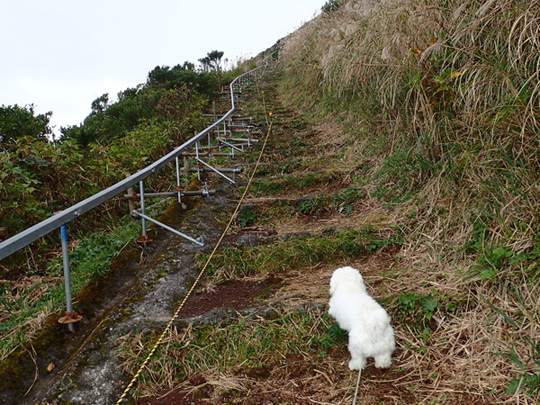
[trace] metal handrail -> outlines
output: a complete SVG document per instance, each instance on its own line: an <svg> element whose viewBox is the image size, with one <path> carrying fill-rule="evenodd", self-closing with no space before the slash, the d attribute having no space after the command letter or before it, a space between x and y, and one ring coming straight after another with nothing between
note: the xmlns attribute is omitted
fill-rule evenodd
<svg viewBox="0 0 540 405"><path fill-rule="evenodd" d="M217 127L223 123L234 113L235 109L234 85L242 78L266 67L267 63L265 58L262 65L243 74L234 79L230 84L231 102L231 109L221 118L187 141L169 153L140 171L100 192L23 231L4 241L0 242L0 260L1 260L22 249L42 237L56 230L87 212L110 200L151 175L183 153L188 148L192 146Z"/></svg>

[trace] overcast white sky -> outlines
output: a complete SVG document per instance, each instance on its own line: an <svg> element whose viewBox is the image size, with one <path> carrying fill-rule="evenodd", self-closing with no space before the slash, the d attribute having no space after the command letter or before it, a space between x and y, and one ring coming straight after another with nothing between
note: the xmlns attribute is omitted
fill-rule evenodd
<svg viewBox="0 0 540 405"><path fill-rule="evenodd" d="M34 104L36 113L53 112L51 123L57 127L78 124L90 113L92 101L106 92L115 97L118 92L146 81L148 72L158 65L174 66L185 61L196 63L211 50L225 51L224 58L231 60L253 56L273 45L279 39L292 32L319 12L326 0L99 0L0 0L0 105L21 105Z"/></svg>

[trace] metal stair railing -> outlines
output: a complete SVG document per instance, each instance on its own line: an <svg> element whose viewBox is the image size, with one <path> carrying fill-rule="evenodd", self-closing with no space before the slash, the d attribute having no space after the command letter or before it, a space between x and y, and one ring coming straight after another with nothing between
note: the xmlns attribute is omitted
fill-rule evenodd
<svg viewBox="0 0 540 405"><path fill-rule="evenodd" d="M231 109L215 122L174 150L135 174L33 226L4 241L0 242L0 260L5 258L26 247L33 242L60 228L61 234L65 284L67 315L60 318L59 322L67 325L70 331L74 332L74 323L80 321L83 317L72 310L70 273L67 228L67 224L80 216L130 189L138 183L140 187L141 205L141 210L133 210L130 204L131 215L141 218L142 226L142 235L138 242L146 244L152 240L147 236L146 221L153 223L199 246L204 246L204 239L202 235L198 238L193 238L150 217L145 214L144 180L174 160L177 174L177 195L179 203L183 205L181 199L183 195L188 195L180 185L180 178L179 157L183 156L186 163L189 148L195 146L197 165L204 164L208 169L197 169L199 178L201 170L210 170L220 175L234 184L234 180L222 173L229 170L235 175L239 170L235 169L219 169L200 159L199 148L200 141L206 137L208 138L208 157L211 156L212 132L221 150L220 135L220 127L223 123L223 134L227 135L227 126L232 124L232 116L236 109L235 90L235 85L245 84L246 79L251 79L260 69L266 69L269 65L268 60L273 54L264 59L262 65L239 76L230 83ZM205 190L190 193L193 195L209 196L216 191L207 189L209 184L205 182ZM231 151L230 156L234 158L234 145L230 143ZM189 163L187 163L185 169L189 169ZM131 198L137 197L133 192Z"/></svg>
<svg viewBox="0 0 540 405"><path fill-rule="evenodd" d="M24 248L33 242L60 228L64 225L76 219L80 216L106 202L123 193L129 188L139 183L156 172L160 169L180 156L191 147L195 145L214 130L218 129L220 125L226 126L228 121L235 111L235 105L234 86L253 76L260 70L266 68L269 62L265 59L262 65L237 77L230 83L231 109L219 119L189 140L158 160L136 173L100 192L15 235L4 241L0 242L0 260L1 260Z"/></svg>

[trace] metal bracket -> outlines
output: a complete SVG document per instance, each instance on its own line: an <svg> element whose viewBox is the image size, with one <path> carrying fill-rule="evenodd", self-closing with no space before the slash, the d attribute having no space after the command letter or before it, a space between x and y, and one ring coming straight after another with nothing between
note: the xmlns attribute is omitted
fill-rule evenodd
<svg viewBox="0 0 540 405"><path fill-rule="evenodd" d="M218 141L232 148L233 149L238 150L240 152L244 152L244 149L242 144L242 148L240 148L237 146L228 142L223 138L218 138Z"/></svg>
<svg viewBox="0 0 540 405"><path fill-rule="evenodd" d="M195 239L179 231L148 216L139 212L139 211L136 210L132 212L138 216L159 226L177 235L186 239L191 242L196 244L200 246L204 246L203 236L201 235L199 238Z"/></svg>
<svg viewBox="0 0 540 405"><path fill-rule="evenodd" d="M233 184L236 184L236 182L232 179L227 176L214 167L205 162L199 158L196 158L198 162L210 169L212 171L218 174ZM233 169L233 173L237 173L241 171L238 169Z"/></svg>
<svg viewBox="0 0 540 405"><path fill-rule="evenodd" d="M195 144L196 150L196 158L197 162L205 166L212 171L216 173L227 180L232 184L236 184L235 180L227 176L222 172L218 169L212 166L206 162L199 158L199 151L198 144ZM237 169L233 169L233 174L235 174L240 171ZM200 179L200 170L199 172L199 181Z"/></svg>
<svg viewBox="0 0 540 405"><path fill-rule="evenodd" d="M249 147L250 147L255 143L259 142L259 139L255 138L229 138L230 141L239 142L248 142L240 145L242 145L242 146L246 145Z"/></svg>

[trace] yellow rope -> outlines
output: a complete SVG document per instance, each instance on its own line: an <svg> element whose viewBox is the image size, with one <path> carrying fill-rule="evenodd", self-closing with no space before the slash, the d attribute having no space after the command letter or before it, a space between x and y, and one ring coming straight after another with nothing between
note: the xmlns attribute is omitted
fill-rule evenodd
<svg viewBox="0 0 540 405"><path fill-rule="evenodd" d="M201 271L192 286L172 317L163 332L158 339L140 367L124 391L117 403L117 405L121 403L127 396L129 392L135 384L138 378L148 363L160 344L162 343L166 335L169 331L174 321L199 282L229 229L237 214L253 180L261 160L267 144L272 127L272 112L268 113L270 119L269 126L262 148L255 166L242 195L226 227Z"/></svg>

